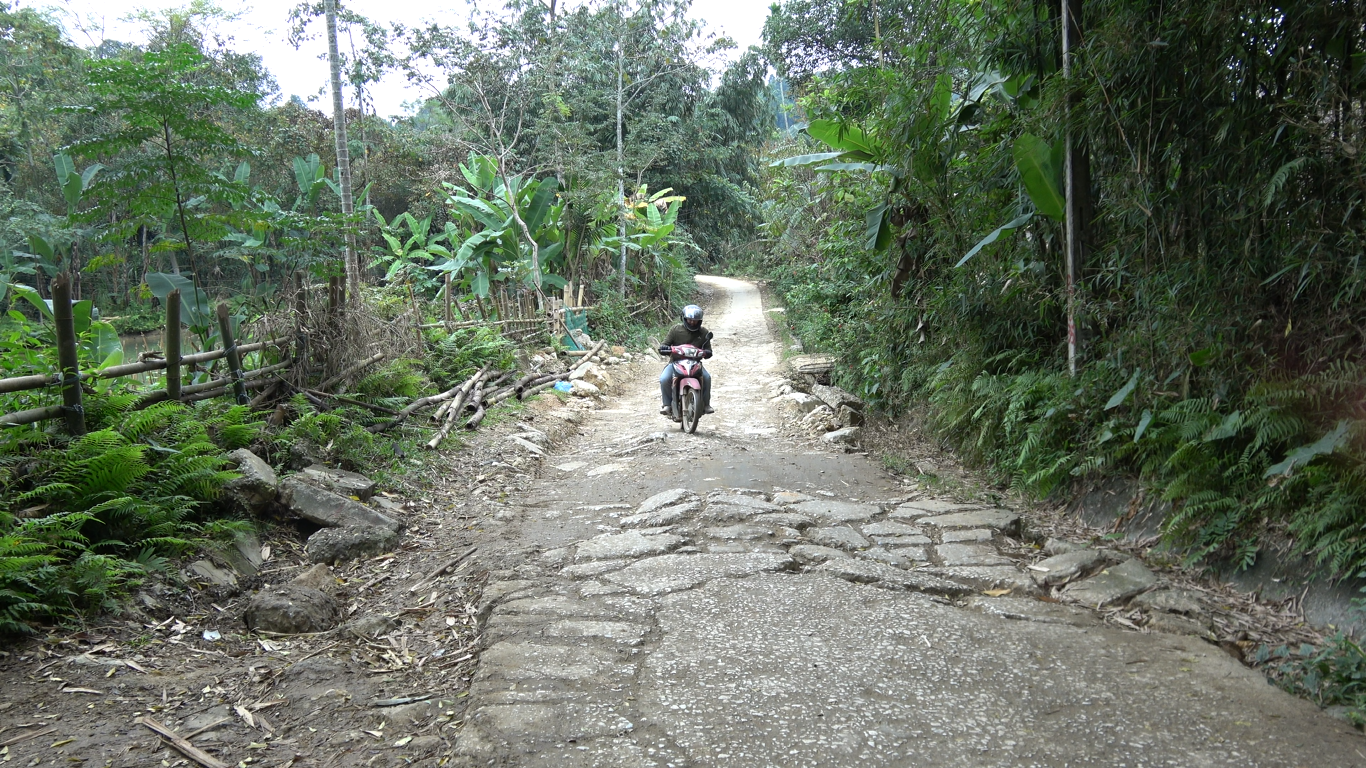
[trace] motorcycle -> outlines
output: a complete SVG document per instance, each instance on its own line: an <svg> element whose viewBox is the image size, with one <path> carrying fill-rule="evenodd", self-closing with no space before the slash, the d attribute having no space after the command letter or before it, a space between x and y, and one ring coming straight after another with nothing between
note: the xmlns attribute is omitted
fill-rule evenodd
<svg viewBox="0 0 1366 768"><path fill-rule="evenodd" d="M692 345L666 346L659 347L659 354L677 358L670 363L674 373L672 386L671 417L674 421L680 423L680 428L687 433L695 433L698 424L705 408L702 397L702 359L708 355L707 351Z"/></svg>

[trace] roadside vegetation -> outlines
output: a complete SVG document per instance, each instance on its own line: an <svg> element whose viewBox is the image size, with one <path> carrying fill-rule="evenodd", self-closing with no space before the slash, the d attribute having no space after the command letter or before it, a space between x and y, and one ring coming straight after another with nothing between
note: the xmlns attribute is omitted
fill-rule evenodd
<svg viewBox="0 0 1366 768"><path fill-rule="evenodd" d="M838 351L845 385L892 413L922 406L942 437L1001 480L1037 497L1060 496L1101 476L1132 475L1171 507L1164 532L1196 561L1216 559L1247 567L1266 544L1287 542L1335 578L1366 572L1366 371L1363 367L1362 158L1360 9L1331 2L1284 4L1197 2L1172 7L1090 2L1064 74L1058 5L1022 2L878 4L788 0L768 20L765 51L797 101L788 109L804 122L772 146L765 186L765 241L751 265L773 279L792 329L810 351ZM1069 294L1065 174L1070 140L1077 228L1074 293ZM1075 358L1069 358L1069 317L1076 332Z"/></svg>
<svg viewBox="0 0 1366 768"><path fill-rule="evenodd" d="M61 418L0 427L0 634L19 634L113 608L141 579L175 572L177 559L223 543L257 523L228 505L222 488L237 475L227 453L245 447L287 473L316 460L385 477L429 463L430 426L381 424L418 397L457 386L482 369L511 371L524 347L553 351L565 343L543 321L559 306L585 307L590 334L619 343L642 339L691 293L694 269L755 237L760 147L772 122L761 59L750 52L713 81L707 64L727 43L706 38L681 2L601 2L562 9L518 2L479 11L469 26L416 28L375 22L340 7L335 21L356 46L330 55L348 107L335 116L282 96L257 56L231 47L232 11L198 0L182 9L141 13L148 44L107 40L83 47L66 30L75 20L0 1L0 64L11 86L0 100L0 346L0 379L58 372L52 284L61 277L71 285L86 433L70 435ZM246 406L226 397L165 401L165 374L100 379L97 373L128 362L120 334L152 332L150 359L156 359L173 291L179 291L184 355L225 346L214 309L222 303L237 341L285 340L247 355L242 368L287 367ZM375 115L368 93L385 72L401 72L430 93L411 118ZM321 55L330 51L325 21L333 3L301 4L293 12L292 41ZM16 414L62 402L58 385L0 391L0 414ZM187 388L231 373L218 361L184 368ZM384 362L340 376L378 350ZM350 161L339 167L337 134ZM314 391L337 379L339 392Z"/></svg>

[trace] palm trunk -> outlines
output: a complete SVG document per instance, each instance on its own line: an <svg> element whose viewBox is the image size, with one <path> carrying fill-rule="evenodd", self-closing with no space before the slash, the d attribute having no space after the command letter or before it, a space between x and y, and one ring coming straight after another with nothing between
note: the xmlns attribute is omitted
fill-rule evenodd
<svg viewBox="0 0 1366 768"><path fill-rule="evenodd" d="M335 0L324 0L328 39L336 153L340 180L342 215L349 217L353 212L350 162L340 74L340 64L338 50ZM345 268L348 288L353 297L359 296L360 278L359 262L356 250L354 234L348 230L346 235Z"/></svg>

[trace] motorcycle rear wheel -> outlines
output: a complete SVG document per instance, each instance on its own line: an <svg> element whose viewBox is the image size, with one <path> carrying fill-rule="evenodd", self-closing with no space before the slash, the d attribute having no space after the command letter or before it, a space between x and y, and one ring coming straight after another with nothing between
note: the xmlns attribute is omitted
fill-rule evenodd
<svg viewBox="0 0 1366 768"><path fill-rule="evenodd" d="M681 429L685 432L690 434L695 433L700 419L701 411L698 402L699 397L697 391L693 389L685 389L681 395Z"/></svg>

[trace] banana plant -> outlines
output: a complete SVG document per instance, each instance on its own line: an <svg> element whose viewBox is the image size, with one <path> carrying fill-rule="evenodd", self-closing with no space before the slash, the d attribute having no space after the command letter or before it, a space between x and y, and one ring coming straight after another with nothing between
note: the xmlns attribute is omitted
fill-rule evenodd
<svg viewBox="0 0 1366 768"><path fill-rule="evenodd" d="M525 181L520 177L498 177L496 163L492 158L476 155L459 167L469 186L469 190L449 183L444 184L452 217L459 223L451 238L452 247L460 236L464 238L445 262L428 267L442 274L451 273L454 281L480 297L488 296L492 282L513 279L536 288L546 285L560 289L567 281L547 270L556 267L562 259L563 240L558 223L564 205L557 202L558 181L554 177ZM537 259L532 260L533 242Z"/></svg>
<svg viewBox="0 0 1366 768"><path fill-rule="evenodd" d="M960 267L988 245L994 243L1002 236L1024 226L1033 220L1036 213L1040 213L1056 221L1063 221L1065 217L1065 195L1063 183L1063 141L1052 144L1032 134L1024 133L1015 141L1012 152L1016 168L1029 199L1035 210L1021 213L985 236L956 263L954 267Z"/></svg>
<svg viewBox="0 0 1366 768"><path fill-rule="evenodd" d="M893 182L887 193L895 192L899 187L902 174L899 169L886 163L887 150L877 137L856 126L825 119L813 119L804 127L805 133L829 147L834 151L800 155L775 161L770 165L776 167L814 166L817 172L855 171L885 172L893 175ZM891 243L890 205L885 200L865 213L866 227L865 244L870 250L883 251Z"/></svg>
<svg viewBox="0 0 1366 768"><path fill-rule="evenodd" d="M437 257L452 258L451 250L440 244L458 236L458 229L452 222L447 222L444 231L431 235L431 216L418 220L409 213L405 212L388 221L375 209L373 214L380 226L380 234L388 245L387 249L376 249L376 265L387 266L385 279L389 281L416 282L423 289L430 287L432 280L426 276L424 266ZM405 226L408 234L406 240L403 231Z"/></svg>
<svg viewBox="0 0 1366 768"><path fill-rule="evenodd" d="M90 300L72 302L72 314L82 360L82 368L99 370L114 365L120 364L123 360L123 347L117 331L113 325L100 319L99 311ZM42 323L36 335L48 347L56 347L55 323L52 300L42 298L34 288L21 284L10 284L8 288L16 298L26 301L38 310ZM23 315L15 310L10 310L11 319L23 325L27 322Z"/></svg>
<svg viewBox="0 0 1366 768"><path fill-rule="evenodd" d="M627 249L650 255L654 260L656 273L666 265L678 270L684 266L682 261L671 252L671 246L687 242L673 236L680 207L686 197L668 194L674 190L670 187L649 195L647 186L642 185L637 193L628 204L627 220L639 229L623 238L616 236L605 238L602 244L610 250L615 250L624 245Z"/></svg>

